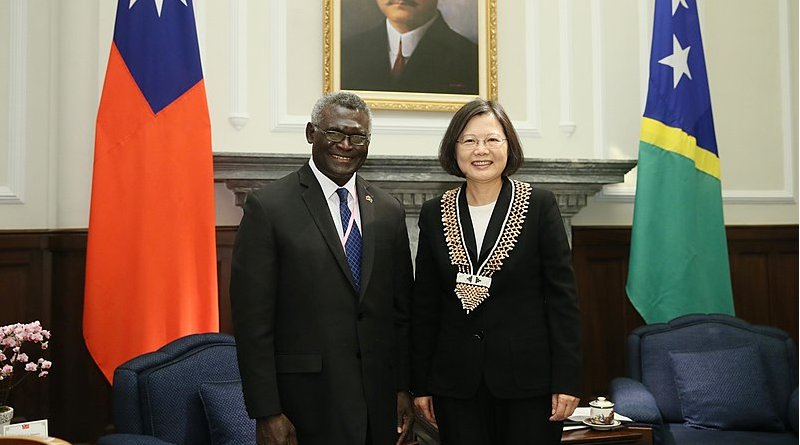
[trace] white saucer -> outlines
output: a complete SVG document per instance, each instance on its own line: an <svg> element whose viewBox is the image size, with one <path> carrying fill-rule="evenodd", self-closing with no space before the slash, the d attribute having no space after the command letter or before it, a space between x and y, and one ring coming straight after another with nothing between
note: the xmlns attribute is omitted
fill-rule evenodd
<svg viewBox="0 0 800 445"><path fill-rule="evenodd" d="M621 424L620 420L615 420L610 424L597 424L591 421L587 418L582 421L585 425L589 426L594 429L601 430L609 430L620 426Z"/></svg>

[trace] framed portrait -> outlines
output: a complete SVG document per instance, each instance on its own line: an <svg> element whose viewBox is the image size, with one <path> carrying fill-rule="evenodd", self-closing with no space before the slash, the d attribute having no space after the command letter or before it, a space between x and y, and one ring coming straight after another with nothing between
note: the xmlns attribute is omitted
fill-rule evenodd
<svg viewBox="0 0 800 445"><path fill-rule="evenodd" d="M496 0L323 0L323 93L344 90L357 92L373 109L441 111L454 111L476 97L496 100L497 92Z"/></svg>

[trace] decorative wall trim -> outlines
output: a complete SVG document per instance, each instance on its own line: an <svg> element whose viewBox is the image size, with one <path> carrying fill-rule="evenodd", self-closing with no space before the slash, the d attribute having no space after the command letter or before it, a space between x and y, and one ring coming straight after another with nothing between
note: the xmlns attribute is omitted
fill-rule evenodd
<svg viewBox="0 0 800 445"><path fill-rule="evenodd" d="M27 62L28 4L27 0L12 0L10 4L9 25L10 34L9 47L9 100L8 104L9 118L9 132L7 162L7 173L8 183L0 186L0 204L23 204L25 197L26 167L26 124L27 102Z"/></svg>
<svg viewBox="0 0 800 445"><path fill-rule="evenodd" d="M248 104L247 100L248 90L247 23L247 0L230 0L231 36L230 69L231 67L230 80L231 110L228 119L230 124L237 130L241 130L249 121Z"/></svg>
<svg viewBox="0 0 800 445"><path fill-rule="evenodd" d="M792 138L792 123L797 123L797 116L793 116L791 99L797 96L796 86L791 83L791 59L792 55L790 42L792 38L789 31L791 18L789 11L788 0L779 0L779 50L780 82L783 93L781 107L782 113L783 167L784 182L782 191L786 202L792 203L797 201L796 191L794 187L794 177L796 165L796 160L793 161Z"/></svg>
<svg viewBox="0 0 800 445"><path fill-rule="evenodd" d="M601 0L591 0L591 7L592 63L592 103L594 122L593 121L594 151L594 157L598 159L607 159L606 144L605 96L604 91L604 31L603 27L604 7Z"/></svg>
<svg viewBox="0 0 800 445"><path fill-rule="evenodd" d="M207 5L206 0L193 0L193 3L198 40L198 45L201 56L201 61L203 62L207 60L206 55L207 15ZM202 66L205 66L204 62Z"/></svg>
<svg viewBox="0 0 800 445"><path fill-rule="evenodd" d="M571 235L571 218L587 204L587 198L600 191L603 185L622 182L625 174L635 166L636 160L592 160L528 159L513 177L552 191L556 195L567 234ZM371 156L359 171L363 177L390 192L404 204L409 220L411 243L416 244L416 219L424 202L457 185L461 180L445 173L435 157L407 157ZM214 158L214 176L216 182L222 182L234 193L236 205L242 206L247 194L268 182L282 177L296 170L308 160L308 155L286 155L243 153L215 153Z"/></svg>
<svg viewBox="0 0 800 445"><path fill-rule="evenodd" d="M641 115L645 109L649 79L649 62L651 46L651 39L653 18L652 1L648 0L641 0L637 3L639 20L638 26L639 42L639 70L640 101Z"/></svg>
<svg viewBox="0 0 800 445"><path fill-rule="evenodd" d="M513 121L515 129L521 137L542 137L541 110L540 53L541 29L539 21L541 16L540 11L540 0L530 0L525 3L526 33L526 86L527 90L526 111L527 120L523 121Z"/></svg>
<svg viewBox="0 0 800 445"><path fill-rule="evenodd" d="M564 133L571 136L576 131L576 124L574 120L573 107L573 90L574 86L573 79L574 72L573 63L573 41L572 37L574 32L572 17L574 12L572 0L563 0L559 2L559 22L560 44L560 75L561 113L559 126Z"/></svg>

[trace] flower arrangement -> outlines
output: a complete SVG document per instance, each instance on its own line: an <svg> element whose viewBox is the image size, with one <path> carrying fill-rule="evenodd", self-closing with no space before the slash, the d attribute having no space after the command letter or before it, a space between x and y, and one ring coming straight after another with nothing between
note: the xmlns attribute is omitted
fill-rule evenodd
<svg viewBox="0 0 800 445"><path fill-rule="evenodd" d="M38 320L27 324L18 323L0 327L0 406L5 405L11 390L18 385L29 375L34 374L41 378L46 377L52 365L51 361L30 356L25 350L29 350L31 344L37 344L39 350L47 350L51 333L42 328Z"/></svg>

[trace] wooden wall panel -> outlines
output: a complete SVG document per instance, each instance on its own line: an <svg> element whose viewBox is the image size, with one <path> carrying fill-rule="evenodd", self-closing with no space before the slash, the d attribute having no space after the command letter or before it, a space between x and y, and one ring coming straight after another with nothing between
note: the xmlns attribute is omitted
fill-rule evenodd
<svg viewBox="0 0 800 445"><path fill-rule="evenodd" d="M92 443L101 435L111 430L111 389L89 356L82 337L82 321L86 236L85 231L14 231L0 234L0 324L38 319L54 333L49 354L54 363L53 373L45 380L30 379L14 391L12 402L19 415L29 419L48 418L52 434L73 442ZM624 344L627 333L644 322L628 301L624 288L627 277L630 228L573 227L573 253L582 313L585 370L582 400L606 394L609 379L625 374ZM767 227L728 227L732 281L737 315L751 323L771 325L785 330L798 340L798 226L771 226ZM220 227L217 232L218 278L220 298L220 325L223 332L232 333L229 296L230 270L235 227Z"/></svg>
<svg viewBox="0 0 800 445"><path fill-rule="evenodd" d="M771 227L730 227L727 231L735 309L738 316L751 323L775 326L789 333L798 342L798 296L800 292L798 285L798 226L773 226Z"/></svg>
<svg viewBox="0 0 800 445"><path fill-rule="evenodd" d="M626 364L624 350L627 333L644 322L630 303L624 290L629 258L630 228L573 227L573 252L581 306L584 343L584 401L607 393L608 383L612 377L625 375ZM789 333L797 343L798 335L798 226L793 226L727 227L728 243L734 304L737 316L751 323L778 327Z"/></svg>
<svg viewBox="0 0 800 445"><path fill-rule="evenodd" d="M583 392L580 397L585 403L599 396L607 396L609 381L615 377L624 375L626 362L624 345L627 334L634 328L644 323L629 301L625 291L625 283L627 279L630 229L596 228L574 227L573 232L573 258L577 281L582 318L584 367Z"/></svg>
<svg viewBox="0 0 800 445"><path fill-rule="evenodd" d="M220 326L220 331L229 334L233 334L233 328L229 293L232 257L236 231L236 227L217 228L217 258L219 298Z"/></svg>

